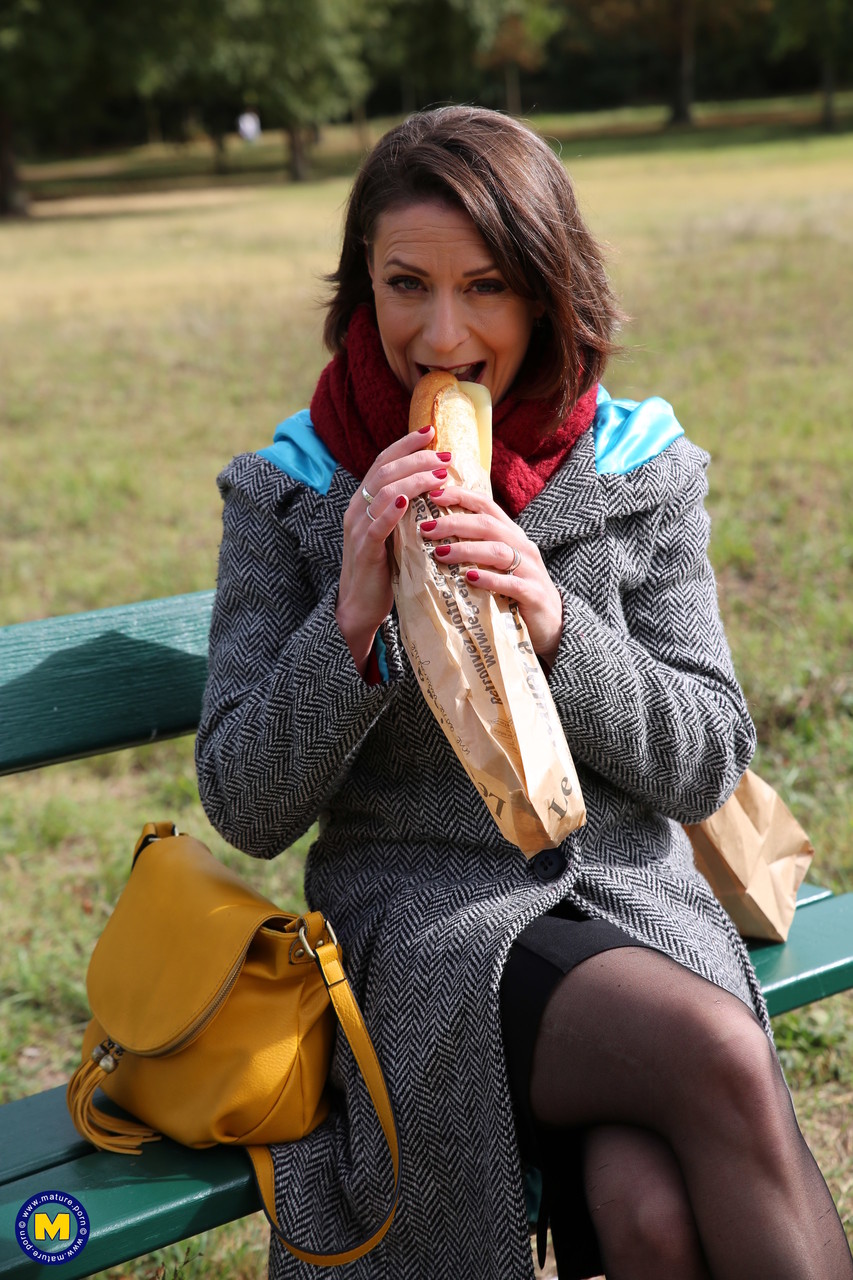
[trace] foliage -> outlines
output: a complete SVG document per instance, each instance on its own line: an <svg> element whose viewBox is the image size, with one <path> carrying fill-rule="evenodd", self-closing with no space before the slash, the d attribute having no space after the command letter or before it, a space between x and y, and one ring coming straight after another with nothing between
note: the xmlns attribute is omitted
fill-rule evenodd
<svg viewBox="0 0 853 1280"><path fill-rule="evenodd" d="M15 159L15 147L40 130L58 147L79 145L81 138L92 137L104 112L105 102L138 92L150 67L166 61L184 25L184 7L169 0L150 0L142 7L133 0L113 0L106 6L98 0L63 0L62 4L43 0L4 0L0 15L0 215L23 207Z"/></svg>
<svg viewBox="0 0 853 1280"><path fill-rule="evenodd" d="M401 103L404 114L437 101L477 96L482 93L481 77L476 71L474 53L482 40L484 31L493 31L495 27L492 6L479 0L469 5L461 0L385 0L384 19L380 30L367 35L366 54L374 82L393 82L400 90L394 95Z"/></svg>
<svg viewBox="0 0 853 1280"><path fill-rule="evenodd" d="M260 106L268 123L290 131L295 174L302 177L300 128L342 116L365 98L370 83L361 52L365 34L382 13L382 6L362 0L154 0L141 7L133 0L65 0L59 5L43 0L5 0L0 15L0 214L19 204L13 137L42 134L60 147L97 131L98 122L117 101L139 99L153 105L164 94L179 98L199 113L218 145L245 101Z"/></svg>
<svg viewBox="0 0 853 1280"><path fill-rule="evenodd" d="M517 70L533 71L542 66L548 42L565 21L561 0L386 0L379 38L368 38L367 59L375 81L395 79L401 83L404 112L436 101L474 97L493 106L502 101L511 113L521 112L517 86ZM514 72L506 74L502 96L483 74L495 70L506 73L508 68L515 68L515 92L506 93Z"/></svg>
<svg viewBox="0 0 853 1280"><path fill-rule="evenodd" d="M366 18L366 8L348 0L225 0L224 40L218 41L213 55L216 68L244 85L273 114L273 123L286 125L316 123L345 113L367 91L367 79L360 57L360 27Z"/></svg>
<svg viewBox="0 0 853 1280"><path fill-rule="evenodd" d="M556 7L555 0L509 0L497 10L499 22L481 52L479 60L482 66L504 69L506 82L506 109L511 114L520 115L522 110L519 79L519 70L536 71L544 64L547 43L563 25L565 15Z"/></svg>
<svg viewBox="0 0 853 1280"><path fill-rule="evenodd" d="M305 129L347 113L368 94L369 81L363 58L364 32L376 23L376 9L362 0L201 0L185 0L167 56L148 58L140 86L149 98L171 93L194 107L220 151L239 111L248 104L258 110L266 127L285 128L290 139L291 171L295 178L305 177Z"/></svg>
<svg viewBox="0 0 853 1280"><path fill-rule="evenodd" d="M668 101L671 120L691 121L694 97L798 91L821 80L826 127L839 124L835 90L853 68L853 9L848 0L356 0L151 0L142 7L133 0L0 0L0 215L25 208L15 156L62 155L161 138L183 142L203 131L213 142L216 167L225 170L225 140L246 105L259 111L265 129L284 128L291 174L302 178L308 171L309 144L322 124L352 116L363 124L369 114L397 114L446 100L474 100L518 114L531 108L560 110Z"/></svg>
<svg viewBox="0 0 853 1280"><path fill-rule="evenodd" d="M73 7L58 6L56 11L50 9L45 0L4 0L0 12L0 215L24 212L25 200L20 189L15 153L15 120L44 106L36 95L40 92L54 101L61 98L73 81L76 70L86 57L91 43L91 34L79 20Z"/></svg>
<svg viewBox="0 0 853 1280"><path fill-rule="evenodd" d="M775 0L773 8L774 23L776 30L775 53L780 54L800 50L810 45L823 46L838 46L853 33L853 16L848 0Z"/></svg>
<svg viewBox="0 0 853 1280"><path fill-rule="evenodd" d="M775 32L774 55L779 57L791 52L809 51L815 54L821 70L821 83L824 96L823 125L828 131L836 126L835 95L838 67L845 56L849 66L853 58L853 9L848 0L775 0L773 13Z"/></svg>
<svg viewBox="0 0 853 1280"><path fill-rule="evenodd" d="M586 41L603 36L616 42L632 36L664 56L671 68L671 118L673 123L688 123L692 120L697 42L705 35L722 29L735 34L749 15L768 11L773 0L570 0L569 9L572 15L575 40Z"/></svg>

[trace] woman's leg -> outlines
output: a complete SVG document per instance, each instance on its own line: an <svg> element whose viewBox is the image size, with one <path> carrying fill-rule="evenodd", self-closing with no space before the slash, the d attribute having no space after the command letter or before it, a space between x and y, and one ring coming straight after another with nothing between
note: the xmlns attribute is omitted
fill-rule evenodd
<svg viewBox="0 0 853 1280"><path fill-rule="evenodd" d="M662 1280L662 1276L683 1280L711 1280L681 1170L670 1148L661 1138L647 1130L622 1126L601 1126L588 1130L584 1160L586 1196L604 1261L607 1280ZM555 1253L560 1252L559 1210L552 1217L552 1236L555 1240Z"/></svg>
<svg viewBox="0 0 853 1280"><path fill-rule="evenodd" d="M830 1195L799 1130L775 1054L753 1013L739 1000L657 952L644 948L623 948L598 954L574 968L554 990L543 1016L534 1054L530 1097L536 1121L548 1126L625 1126L650 1130L667 1144L679 1168L710 1275L717 1280L852 1280L853 1260Z"/></svg>

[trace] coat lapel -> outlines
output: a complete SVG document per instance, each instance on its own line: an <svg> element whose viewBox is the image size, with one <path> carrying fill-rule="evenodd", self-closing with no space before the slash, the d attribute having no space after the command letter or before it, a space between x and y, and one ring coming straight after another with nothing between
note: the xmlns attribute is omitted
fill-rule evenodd
<svg viewBox="0 0 853 1280"><path fill-rule="evenodd" d="M566 461L551 478L540 493L521 512L517 522L531 540L544 550L569 540L582 538L603 530L606 514L605 493L596 472L593 434L589 430L580 438Z"/></svg>

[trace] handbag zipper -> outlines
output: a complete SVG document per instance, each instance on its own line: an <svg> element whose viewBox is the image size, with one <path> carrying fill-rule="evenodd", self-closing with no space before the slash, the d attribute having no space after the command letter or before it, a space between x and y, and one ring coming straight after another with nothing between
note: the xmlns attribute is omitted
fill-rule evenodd
<svg viewBox="0 0 853 1280"><path fill-rule="evenodd" d="M213 1018L229 995L239 975L252 939L248 943L230 971L213 1001L188 1029L166 1045L147 1050L128 1050L109 1036L93 1049L91 1056L105 1072L110 1073L118 1066L118 1060L125 1051L139 1057L152 1057L163 1056L181 1049L194 1039Z"/></svg>
<svg viewBox="0 0 853 1280"><path fill-rule="evenodd" d="M92 1051L92 1058L107 1074L117 1067L120 1056L127 1051L139 1057L152 1057L163 1056L181 1049L199 1035L204 1028L213 1018L227 998L236 982L254 937L249 939L229 972L214 1000L188 1029L168 1044L149 1050L127 1050L109 1036ZM315 954L307 941L304 924L297 936L304 944L307 952L313 959ZM333 943L337 946L337 940L327 920L324 926L331 936ZM105 1065L105 1060L110 1057L114 1060Z"/></svg>

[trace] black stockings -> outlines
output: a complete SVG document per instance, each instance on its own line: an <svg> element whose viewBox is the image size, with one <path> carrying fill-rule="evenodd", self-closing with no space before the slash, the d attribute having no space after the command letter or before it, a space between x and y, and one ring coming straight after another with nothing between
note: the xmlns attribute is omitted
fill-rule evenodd
<svg viewBox="0 0 853 1280"><path fill-rule="evenodd" d="M587 1132L584 1162L586 1194L610 1280L853 1280L853 1260L831 1196L800 1132L775 1055L756 1018L742 1002L652 949L624 948L598 953L572 970L555 989L544 1012L534 1054L530 1098L537 1123L551 1134L551 1149L558 1152L560 1127L583 1127ZM558 1263L571 1252L571 1241L562 1238L558 1187L552 1182L552 1234Z"/></svg>

